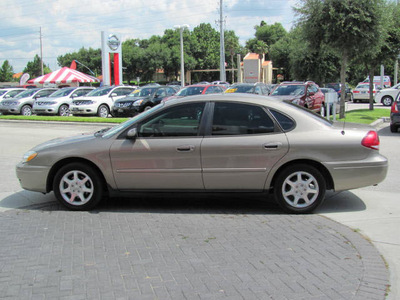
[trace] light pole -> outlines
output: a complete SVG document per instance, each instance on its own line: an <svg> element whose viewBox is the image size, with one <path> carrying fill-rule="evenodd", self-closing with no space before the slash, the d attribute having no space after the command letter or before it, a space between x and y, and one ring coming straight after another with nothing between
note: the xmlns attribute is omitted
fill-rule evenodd
<svg viewBox="0 0 400 300"><path fill-rule="evenodd" d="M189 28L189 25L185 24L183 25L175 25L174 28L179 29L180 33L180 42L181 60L181 87L184 87L185 85L184 65L184 60L183 43L183 34L182 34L184 29Z"/></svg>

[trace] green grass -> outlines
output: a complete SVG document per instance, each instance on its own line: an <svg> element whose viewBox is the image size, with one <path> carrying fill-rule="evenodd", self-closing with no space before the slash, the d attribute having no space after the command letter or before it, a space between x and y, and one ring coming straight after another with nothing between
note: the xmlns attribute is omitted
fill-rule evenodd
<svg viewBox="0 0 400 300"><path fill-rule="evenodd" d="M343 119L336 119L339 121L343 121L355 123L369 124L383 117L390 117L390 110L388 109L376 108L374 110L364 109L355 110L349 111L345 113L345 118Z"/></svg>
<svg viewBox="0 0 400 300"><path fill-rule="evenodd" d="M0 115L0 119L18 120L22 120L45 121L50 121L73 122L77 122L100 123L121 123L129 119L127 118L111 118L89 117L83 117L71 116L67 117L53 116L31 116L11 115Z"/></svg>

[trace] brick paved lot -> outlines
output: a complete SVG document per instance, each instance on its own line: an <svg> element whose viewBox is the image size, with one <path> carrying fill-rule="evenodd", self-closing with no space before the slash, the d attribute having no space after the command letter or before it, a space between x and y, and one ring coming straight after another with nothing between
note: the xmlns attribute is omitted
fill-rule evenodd
<svg viewBox="0 0 400 300"><path fill-rule="evenodd" d="M287 299L384 299L388 280L388 272L379 254L374 247L357 233L342 225L318 215L283 215L276 206L261 199L248 196L196 196L159 195L130 201L117 200L113 203L104 203L94 212L68 212L56 203L0 213L0 299Z"/></svg>

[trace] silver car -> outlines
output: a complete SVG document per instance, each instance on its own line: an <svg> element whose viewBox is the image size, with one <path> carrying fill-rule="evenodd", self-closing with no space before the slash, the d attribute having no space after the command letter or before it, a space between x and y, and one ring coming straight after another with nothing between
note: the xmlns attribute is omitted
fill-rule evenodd
<svg viewBox="0 0 400 300"><path fill-rule="evenodd" d="M35 100L39 98L48 96L57 90L57 88L31 88L33 89L28 89L18 94L12 98L4 100L0 102L0 112L4 114L20 114L26 116L32 116L32 107Z"/></svg>
<svg viewBox="0 0 400 300"><path fill-rule="evenodd" d="M94 87L66 87L58 90L53 93L47 97L38 99L33 103L33 113L40 115L40 114L51 115L67 116L70 114L69 107L73 99L80 96L84 96L91 91L95 89Z"/></svg>
<svg viewBox="0 0 400 300"><path fill-rule="evenodd" d="M284 211L292 213L309 213L322 203L326 190L347 190L377 184L385 178L388 167L388 160L379 153L379 137L376 130L369 126L358 124L333 123L297 105L268 97L248 94L212 94L189 97L165 102L117 126L90 134L53 140L38 146L25 154L23 160L16 168L17 176L24 189L45 193L53 190L58 200L67 207L74 210L86 210L95 207L104 196L146 191L165 191L218 192L225 191L271 193Z"/></svg>

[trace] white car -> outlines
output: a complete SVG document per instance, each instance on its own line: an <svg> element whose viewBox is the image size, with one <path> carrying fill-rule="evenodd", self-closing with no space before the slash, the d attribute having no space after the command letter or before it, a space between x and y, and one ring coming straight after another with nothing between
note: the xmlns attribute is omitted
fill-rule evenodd
<svg viewBox="0 0 400 300"><path fill-rule="evenodd" d="M33 104L36 99L48 96L57 90L56 88L32 88L24 91L11 98L6 99L0 102L0 112L5 115L8 114L20 114L26 116L32 116L32 108Z"/></svg>
<svg viewBox="0 0 400 300"><path fill-rule="evenodd" d="M107 118L113 105L114 101L123 97L134 91L137 88L129 86L104 86L96 89L92 91L85 96L73 100L70 106L70 112L74 115L96 115L100 117Z"/></svg>
<svg viewBox="0 0 400 300"><path fill-rule="evenodd" d="M375 102L380 103L381 103L385 106L391 106L394 100L397 96L400 90L400 83L390 88L386 88L379 91L377 93L375 97Z"/></svg>
<svg viewBox="0 0 400 300"><path fill-rule="evenodd" d="M34 101L32 109L34 113L38 115L52 115L67 116L70 114L69 107L73 99L82 96L84 96L96 88L92 87L66 87L58 90L47 97L38 99Z"/></svg>
<svg viewBox="0 0 400 300"><path fill-rule="evenodd" d="M368 102L370 97L369 87L369 83L359 83L356 87L352 92L353 97L353 101L354 103L359 102ZM375 99L375 97L377 90L378 90L376 85L374 83L373 88L373 95Z"/></svg>
<svg viewBox="0 0 400 300"><path fill-rule="evenodd" d="M25 88L3 88L1 89L0 90L0 101L4 99L8 99L13 97L22 92L26 90Z"/></svg>

